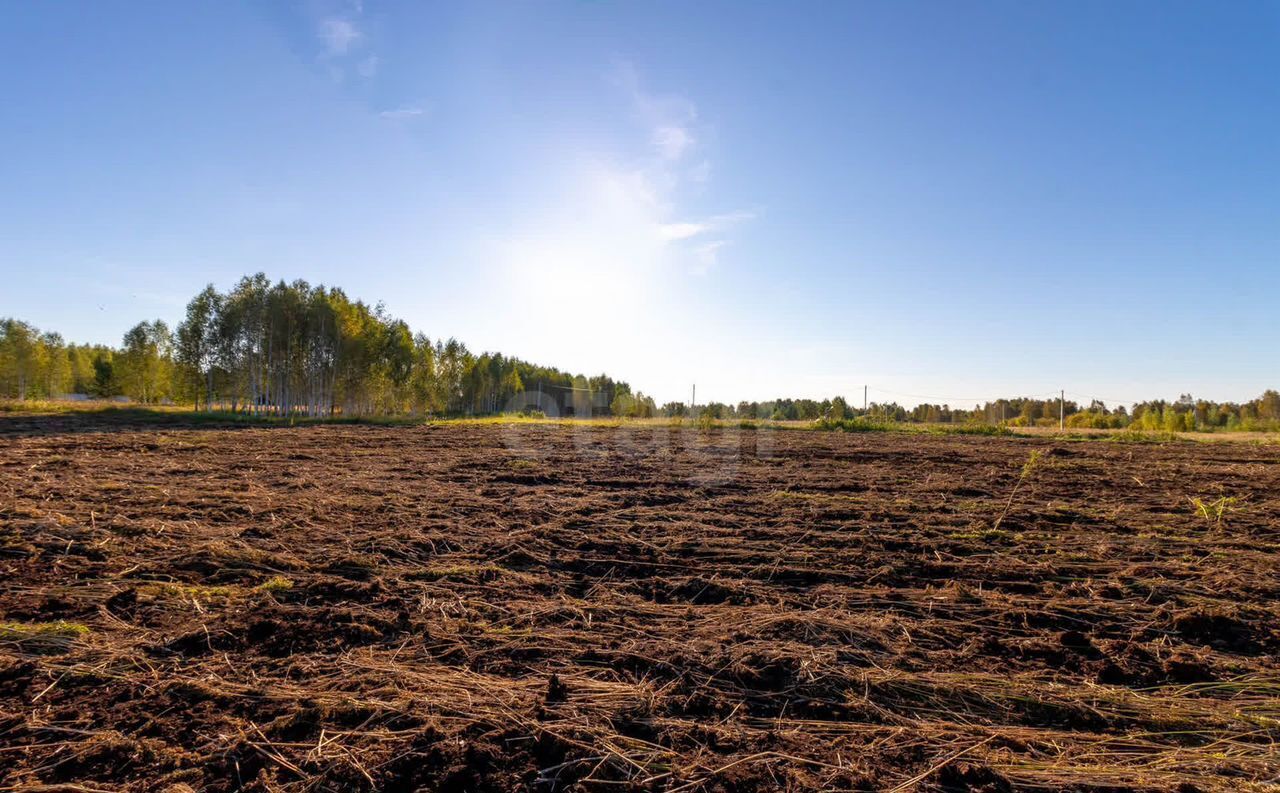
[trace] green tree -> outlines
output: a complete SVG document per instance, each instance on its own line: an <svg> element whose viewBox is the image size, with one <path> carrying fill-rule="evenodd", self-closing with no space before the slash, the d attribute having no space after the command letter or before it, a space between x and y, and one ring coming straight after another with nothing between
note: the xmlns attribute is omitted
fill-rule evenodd
<svg viewBox="0 0 1280 793"><path fill-rule="evenodd" d="M13 319L0 320L0 380L2 384L4 396L25 400L32 383L38 379L38 332L29 324Z"/></svg>
<svg viewBox="0 0 1280 793"><path fill-rule="evenodd" d="M180 367L180 372L191 380L193 401L198 410L200 404L200 395L203 390L205 409L212 408L214 368L216 362L217 340L217 331L222 299L211 283L188 303L185 319L178 325L176 336L176 360Z"/></svg>
<svg viewBox="0 0 1280 793"><path fill-rule="evenodd" d="M830 418L837 420L843 420L849 415L849 409L845 399L841 396L836 396L831 401L829 412Z"/></svg>
<svg viewBox="0 0 1280 793"><path fill-rule="evenodd" d="M160 319L150 322L141 322L126 333L122 343L120 375L125 394L145 404L155 403L168 396L172 366L172 336L167 325Z"/></svg>

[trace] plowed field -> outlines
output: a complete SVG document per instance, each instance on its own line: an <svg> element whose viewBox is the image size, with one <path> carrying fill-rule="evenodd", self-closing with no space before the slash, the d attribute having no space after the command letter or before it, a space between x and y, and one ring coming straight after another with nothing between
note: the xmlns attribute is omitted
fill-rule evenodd
<svg viewBox="0 0 1280 793"><path fill-rule="evenodd" d="M1241 443L1130 443L872 433L547 425L447 424L412 427L233 428L104 424L92 417L0 417L0 789L227 791L947 790L1280 791L1280 446Z"/></svg>

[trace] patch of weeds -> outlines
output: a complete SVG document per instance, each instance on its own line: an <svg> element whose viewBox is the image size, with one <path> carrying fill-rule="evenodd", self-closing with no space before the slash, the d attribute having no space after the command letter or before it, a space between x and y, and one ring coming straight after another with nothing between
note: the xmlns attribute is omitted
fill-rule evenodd
<svg viewBox="0 0 1280 793"><path fill-rule="evenodd" d="M90 633L89 627L82 624L59 620L54 622L38 623L28 623L6 622L0 623L0 643L10 643L16 645L21 651L42 654L49 654L67 652L76 640Z"/></svg>
<svg viewBox="0 0 1280 793"><path fill-rule="evenodd" d="M1196 513L1216 527L1221 527L1227 515L1240 509L1239 504L1241 500L1237 497L1229 497L1225 496L1209 502L1197 497L1189 499Z"/></svg>
<svg viewBox="0 0 1280 793"><path fill-rule="evenodd" d="M292 589L294 585L293 581L287 577L276 575L255 587L256 590L271 593L280 593L288 591Z"/></svg>
<svg viewBox="0 0 1280 793"><path fill-rule="evenodd" d="M205 585L174 582L153 582L144 584L138 587L139 594L157 599L177 600L185 602L195 601L205 603L230 600L243 597L254 591L273 593L281 593L292 589L294 585L292 580L284 576L276 575L251 589L236 585Z"/></svg>
<svg viewBox="0 0 1280 793"><path fill-rule="evenodd" d="M538 465L535 461L523 459L515 459L508 462L509 467L517 471L527 471L537 469Z"/></svg>
<svg viewBox="0 0 1280 793"><path fill-rule="evenodd" d="M1152 432L1135 429L1127 429L1104 437L1109 442L1144 443L1169 443L1182 440L1175 432Z"/></svg>
<svg viewBox="0 0 1280 793"><path fill-rule="evenodd" d="M1005 426L978 424L962 424L960 425L933 425L929 427L928 432L935 434L960 435L991 436L1010 436L1015 434Z"/></svg>
<svg viewBox="0 0 1280 793"><path fill-rule="evenodd" d="M212 586L166 582L146 584L138 588L139 593L158 598L168 598L186 601L190 600L205 601L228 599L240 593L240 588L230 585L220 585Z"/></svg>
<svg viewBox="0 0 1280 793"><path fill-rule="evenodd" d="M783 490L778 490L769 494L768 498L778 500L803 500L815 498L814 494L803 493L795 491Z"/></svg>
<svg viewBox="0 0 1280 793"><path fill-rule="evenodd" d="M1015 539L1018 535L1008 531L996 528L961 532L953 532L947 535L949 539L955 540L991 542L1001 540Z"/></svg>
<svg viewBox="0 0 1280 793"><path fill-rule="evenodd" d="M1004 426L977 424L919 424L860 416L860 417L841 419L818 419L808 426L812 429L822 431L863 432L895 432L949 435L1010 436L1016 434Z"/></svg>
<svg viewBox="0 0 1280 793"><path fill-rule="evenodd" d="M997 531L1010 510L1015 497L1018 491L1025 482L1029 480L1039 465L1043 456L1043 451L1037 450L1032 452L1028 459L1023 465L1020 475L1011 492L1000 514L993 523L992 530Z"/></svg>
<svg viewBox="0 0 1280 793"><path fill-rule="evenodd" d="M823 431L862 432L883 432L906 431L894 422L874 420L864 417L843 419L819 419L811 425L812 429Z"/></svg>

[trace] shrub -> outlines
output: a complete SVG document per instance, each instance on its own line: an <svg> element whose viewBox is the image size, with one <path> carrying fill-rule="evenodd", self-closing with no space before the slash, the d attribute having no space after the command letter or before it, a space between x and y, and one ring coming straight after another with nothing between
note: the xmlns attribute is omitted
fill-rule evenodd
<svg viewBox="0 0 1280 793"><path fill-rule="evenodd" d="M1085 411L1072 414L1066 417L1065 423L1068 428L1100 429L1119 429L1125 426L1125 417L1120 414L1106 414L1094 411Z"/></svg>
<svg viewBox="0 0 1280 793"><path fill-rule="evenodd" d="M818 419L811 425L814 429L828 431L859 432L885 432L897 429L896 425L890 422L878 421L863 417L841 419Z"/></svg>
<svg viewBox="0 0 1280 793"><path fill-rule="evenodd" d="M1001 426L982 424L945 425L931 427L929 431L940 434L974 435L985 436L1004 436L1013 434L1010 430Z"/></svg>

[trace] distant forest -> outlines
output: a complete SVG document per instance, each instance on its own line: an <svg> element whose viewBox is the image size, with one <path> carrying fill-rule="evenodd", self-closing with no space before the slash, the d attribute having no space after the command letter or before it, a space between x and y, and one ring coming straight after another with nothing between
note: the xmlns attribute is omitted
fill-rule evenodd
<svg viewBox="0 0 1280 793"><path fill-rule="evenodd" d="M1176 401L1152 400L1137 403L1129 408L1123 405L1109 406L1095 399L1087 405L1068 399L1060 404L1059 399L1003 398L967 409L940 404L920 404L910 409L895 403L870 403L866 409L852 407L842 396L822 400L800 399L780 399L763 402L741 402L736 405L713 403L698 406L697 413L719 419L802 420L865 418L884 422L999 425L1014 427L1059 426L1061 409L1063 423L1069 428L1117 429L1124 428L1159 431L1280 430L1280 392L1268 390L1259 398L1243 403L1219 403L1183 395ZM688 415L685 403L668 403L659 410L661 415Z"/></svg>
<svg viewBox="0 0 1280 793"><path fill-rule="evenodd" d="M1246 403L1217 403L1184 395L1174 402L1153 400L1126 406L1026 398L998 399L969 409L926 403L909 408L890 402L854 408L843 397L697 405L674 401L658 407L652 398L605 374L588 377L494 353L474 354L454 338L432 340L374 306L349 299L341 289L312 286L303 281L273 283L257 273L223 294L210 285L189 302L184 319L173 329L162 320L140 322L125 334L119 347L75 344L16 319L0 319L0 398L42 400L66 398L125 399L144 404L184 404L206 410L223 410L263 415L344 416L408 415L429 416L487 415L514 412L647 418L659 416L751 420L802 420L866 418L894 422L1028 426L1055 426L1062 412L1066 426L1073 428L1134 428L1171 431L1280 429L1280 394L1273 389Z"/></svg>
<svg viewBox="0 0 1280 793"><path fill-rule="evenodd" d="M385 313L382 307L351 300L341 289L310 285L303 281L271 283L263 273L242 279L231 291L221 294L211 284L189 302L184 319L173 329L162 320L140 322L124 335L120 347L68 344L60 336L12 319L0 320L0 398L55 399L69 394L98 399L125 398L144 404L186 403L195 407L268 415L479 415L542 408L555 413L564 403L590 405L605 415L655 415L654 400L605 375L585 377L495 353L474 354L455 338L434 341Z"/></svg>

